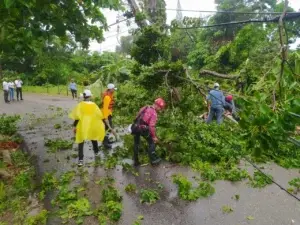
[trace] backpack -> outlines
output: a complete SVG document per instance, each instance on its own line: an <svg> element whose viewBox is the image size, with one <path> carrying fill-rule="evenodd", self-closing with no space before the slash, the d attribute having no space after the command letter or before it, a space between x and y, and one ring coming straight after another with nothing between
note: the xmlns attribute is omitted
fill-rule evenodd
<svg viewBox="0 0 300 225"><path fill-rule="evenodd" d="M141 121L142 123L142 119L146 111L149 107L150 106L146 106L143 110L136 118L133 122L133 124L131 126L131 134L135 135L136 134L140 132L142 128L141 126L142 124ZM146 128L146 126L147 125L142 125L145 126L144 128Z"/></svg>

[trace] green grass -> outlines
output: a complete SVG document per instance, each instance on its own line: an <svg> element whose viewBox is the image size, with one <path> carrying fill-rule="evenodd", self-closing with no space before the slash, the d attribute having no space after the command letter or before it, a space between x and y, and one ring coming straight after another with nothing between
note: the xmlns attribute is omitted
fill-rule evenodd
<svg viewBox="0 0 300 225"><path fill-rule="evenodd" d="M26 86L26 84L23 88L23 91L29 93L36 93L43 94L56 95L71 96L71 93L68 87L68 85L63 85L55 86L51 85L39 86ZM78 96L83 90L83 86L78 85Z"/></svg>

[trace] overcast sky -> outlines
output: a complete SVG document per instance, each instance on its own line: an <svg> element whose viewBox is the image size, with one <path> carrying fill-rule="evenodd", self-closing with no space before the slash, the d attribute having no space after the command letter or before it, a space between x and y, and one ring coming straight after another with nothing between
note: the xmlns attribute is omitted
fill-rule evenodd
<svg viewBox="0 0 300 225"><path fill-rule="evenodd" d="M135 27L134 23L131 23L130 27L128 27L125 21L119 24L119 37L117 30L117 25L112 26L109 30L104 33L104 37L106 37L106 40L100 44L94 41L90 43L90 51L114 51L116 46L118 43L118 39L121 36L127 35L130 28L131 27ZM216 5L214 4L214 0L180 0L181 8L185 10L213 11L216 10ZM171 9L177 9L177 0L165 0L167 5L166 4L167 12L167 19L168 23L176 18L176 11ZM108 24L112 24L116 22L118 16L118 12L106 10L105 9L104 13L107 20ZM183 18L184 16L193 17L203 17L210 14L206 13L194 12L182 12ZM289 0L290 7L294 7L295 11L299 11L300 7L300 0ZM298 40L296 45L300 44L300 40ZM120 17L122 14L122 12L119 12ZM133 21L133 19L130 20Z"/></svg>

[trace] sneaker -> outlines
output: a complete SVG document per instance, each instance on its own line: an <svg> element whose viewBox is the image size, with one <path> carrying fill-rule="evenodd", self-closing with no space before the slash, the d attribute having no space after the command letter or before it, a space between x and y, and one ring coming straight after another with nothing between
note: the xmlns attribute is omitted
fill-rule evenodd
<svg viewBox="0 0 300 225"><path fill-rule="evenodd" d="M83 166L83 160L79 160L78 163L79 168L80 167Z"/></svg>
<svg viewBox="0 0 300 225"><path fill-rule="evenodd" d="M155 160L151 161L152 166L153 165L155 165L159 164L159 163L161 160L162 159L157 157Z"/></svg>

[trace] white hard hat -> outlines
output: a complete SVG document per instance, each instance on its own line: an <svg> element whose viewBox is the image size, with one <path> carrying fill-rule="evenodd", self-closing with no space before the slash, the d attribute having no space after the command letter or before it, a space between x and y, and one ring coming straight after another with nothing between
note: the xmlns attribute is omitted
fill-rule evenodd
<svg viewBox="0 0 300 225"><path fill-rule="evenodd" d="M108 90L109 89L112 89L117 90L117 89L114 84L111 83L107 85Z"/></svg>
<svg viewBox="0 0 300 225"><path fill-rule="evenodd" d="M92 95L91 91L86 89L86 91L85 89L83 93L85 97L91 97Z"/></svg>
<svg viewBox="0 0 300 225"><path fill-rule="evenodd" d="M215 87L219 87L220 86L219 83L215 83L214 86Z"/></svg>

